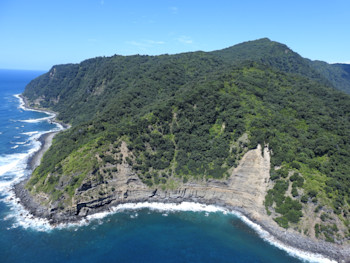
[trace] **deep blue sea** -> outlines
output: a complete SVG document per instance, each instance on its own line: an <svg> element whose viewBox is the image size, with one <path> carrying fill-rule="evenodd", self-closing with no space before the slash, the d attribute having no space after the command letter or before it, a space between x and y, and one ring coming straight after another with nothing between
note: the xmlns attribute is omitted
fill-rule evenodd
<svg viewBox="0 0 350 263"><path fill-rule="evenodd" d="M240 216L211 207L206 207L194 204L185 204L179 208L174 205L145 205L132 209L120 208L112 214L105 215L100 214L81 224L51 228L45 221L31 218L16 201L11 190L11 185L31 174L26 168L26 162L29 156L41 146L37 139L43 132L61 128L49 122L50 115L40 112L26 110L21 106L19 98L14 95L23 92L27 82L44 72L0 70L0 262L153 262L225 262L246 263L259 262L263 263L304 262L302 259L294 257L296 253L287 252L271 244L272 237L263 232ZM320 259L316 262L327 262Z"/></svg>

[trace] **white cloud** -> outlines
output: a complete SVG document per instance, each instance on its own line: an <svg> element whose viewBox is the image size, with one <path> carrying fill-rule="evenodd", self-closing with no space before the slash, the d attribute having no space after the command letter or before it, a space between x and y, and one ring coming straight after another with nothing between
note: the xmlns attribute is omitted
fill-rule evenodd
<svg viewBox="0 0 350 263"><path fill-rule="evenodd" d="M150 44L152 44L161 45L166 43L163 41L148 40L147 40L144 41Z"/></svg>
<svg viewBox="0 0 350 263"><path fill-rule="evenodd" d="M185 35L181 36L175 39L181 43L186 44L192 44L193 42L193 40L188 36L183 36Z"/></svg>
<svg viewBox="0 0 350 263"><path fill-rule="evenodd" d="M131 45L139 47L144 47L148 45L142 42L132 41L127 41L126 43Z"/></svg>
<svg viewBox="0 0 350 263"><path fill-rule="evenodd" d="M140 41L127 41L126 43L133 46L137 47L143 50L145 50L147 48L151 48L157 45L162 45L166 43L164 41L146 40L142 40Z"/></svg>
<svg viewBox="0 0 350 263"><path fill-rule="evenodd" d="M178 8L178 7L173 6L169 8L173 14L177 14L179 9Z"/></svg>

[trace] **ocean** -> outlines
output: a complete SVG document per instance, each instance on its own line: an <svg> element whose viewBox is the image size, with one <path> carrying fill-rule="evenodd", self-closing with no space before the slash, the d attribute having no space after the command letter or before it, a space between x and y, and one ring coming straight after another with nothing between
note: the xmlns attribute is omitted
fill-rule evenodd
<svg viewBox="0 0 350 263"><path fill-rule="evenodd" d="M27 167L27 159L40 148L39 136L49 131L60 130L60 126L50 122L52 115L42 112L26 110L17 95L22 92L29 81L44 72L0 70L0 262L153 262L224 262L247 263L256 262L265 263L300 262L330 262L329 260L289 248L277 243L270 235L241 215L212 206L205 206L193 203L185 203L181 205L161 204L128 204L117 207L109 213L97 214L78 224L65 225L53 228L46 221L31 217L18 203L12 191L12 185L31 175Z"/></svg>

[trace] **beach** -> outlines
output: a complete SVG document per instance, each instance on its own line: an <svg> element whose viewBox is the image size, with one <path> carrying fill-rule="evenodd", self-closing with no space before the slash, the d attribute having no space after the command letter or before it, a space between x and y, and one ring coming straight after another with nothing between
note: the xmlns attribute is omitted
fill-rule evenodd
<svg viewBox="0 0 350 263"><path fill-rule="evenodd" d="M49 132L42 135L38 138L38 140L41 144L41 145L40 149L36 152L28 159L27 166L30 170L34 170L36 167L40 165L40 162L44 154L49 148L52 144L52 141L54 137L58 132Z"/></svg>

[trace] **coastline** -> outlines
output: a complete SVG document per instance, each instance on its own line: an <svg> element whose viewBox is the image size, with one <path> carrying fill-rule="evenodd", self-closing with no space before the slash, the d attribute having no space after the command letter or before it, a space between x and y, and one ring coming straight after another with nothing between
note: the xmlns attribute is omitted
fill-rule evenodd
<svg viewBox="0 0 350 263"><path fill-rule="evenodd" d="M50 122L53 123L57 124L59 130L55 131L49 131L41 135L40 136L37 140L41 143L40 149L33 153L33 155L28 158L27 163L27 169L31 171L33 171L36 167L40 165L41 158L42 158L44 154L49 148L52 144L52 141L55 135L61 131L65 130L71 127L70 125L57 120L56 115L57 117L57 113L53 111L46 109L37 108L33 108L28 105L28 101L26 97L25 98L22 94L18 94L14 96L17 97L20 101L20 106L23 110L27 110L41 112L51 115Z"/></svg>
<svg viewBox="0 0 350 263"><path fill-rule="evenodd" d="M63 224L72 223L77 223L88 218L86 217L100 213L113 213L116 207L125 204L136 204L153 202L160 204L180 204L186 202L197 203L205 205L214 205L234 213L238 213L243 216L243 220L249 225L258 232L261 237L273 244L280 243L276 247L286 249L282 247L295 248L302 251L306 254L310 252L322 255L327 258L335 260L339 262L350 262L350 249L334 244L305 237L292 230L286 230L277 226L271 218L265 217L256 217L244 207L238 206L233 206L216 197L210 199L194 196L176 195L172 196L168 193L159 190L157 194L151 189L143 197L120 199L109 202L103 203L90 210L89 214L75 213L60 215L57 210L50 210L38 204L24 187L29 178L28 178L14 186L14 192L20 203L30 214L36 217L47 219L50 224L55 227ZM38 140L42 143L40 149L36 152L28 160L27 167L32 171L39 165L42 157L46 150L51 146L53 138L59 131L44 133ZM263 231L269 233L270 237L266 238L258 229L260 226ZM25 98L21 97L24 102L24 106L28 108ZM39 109L39 111L48 112L55 115L55 113ZM60 123L65 129L70 127ZM148 193L153 191L153 196ZM54 118L53 122L58 122ZM244 220L245 217L248 221Z"/></svg>
<svg viewBox="0 0 350 263"><path fill-rule="evenodd" d="M26 97L25 98L22 94L18 94L14 96L17 97L20 101L20 108L24 109L25 110L41 112L45 113L52 116L52 118L50 118L52 123L56 123L60 128L60 130L59 131L68 129L72 126L59 120L57 120L56 115L57 117L57 112L55 112L49 109L39 108L30 107L28 103L28 101Z"/></svg>
<svg viewBox="0 0 350 263"><path fill-rule="evenodd" d="M123 210L136 210L142 208L150 208L163 211L162 207L166 207L165 211L169 211L170 207L175 211L182 211L184 210L177 210L177 206L184 204L198 205L208 207L214 206L220 211L230 213L237 216L256 232L264 240L274 246L275 246L300 259L308 260L310 262L330 262L349 263L350 251L334 244L310 239L288 230L281 230L281 228L272 225L267 221L260 221L253 218L243 209L238 207L234 207L210 200L195 200L186 198L182 199L175 199L159 200L145 197L145 198L136 200L120 201L117 205L116 203L104 205L88 216L72 215L67 215L53 219L51 215L47 210L36 203L31 197L29 193L24 187L26 180L16 185L15 190L16 197L20 199L20 204L32 215L37 218L46 219L50 226L54 228L66 227L70 225L79 225L88 223L95 218L99 219ZM206 212L206 207L202 209ZM190 209L185 211L194 211Z"/></svg>
<svg viewBox="0 0 350 263"><path fill-rule="evenodd" d="M29 107L27 99L21 94L14 95L20 100L20 107L24 110L36 111L45 113L51 115L50 122L57 124L59 130L55 131L49 131L42 134L36 140L40 142L40 148L31 155L27 160L26 169L30 171L30 175L34 170L34 169L40 165L41 160L46 152L52 144L53 139L56 134L69 128L70 128L70 125L59 121L56 118L57 113L49 110L39 109ZM22 205L23 209L33 216L40 218L45 218L44 211L38 204L33 201L32 197L29 193L24 187L30 178L30 176L12 186L17 205L18 204ZM39 212L41 209L42 213Z"/></svg>
<svg viewBox="0 0 350 263"><path fill-rule="evenodd" d="M37 140L38 141L42 144L41 145L40 149L33 154L33 155L28 158L27 163L27 169L31 170L32 171L38 166L40 165L41 158L42 158L44 154L49 148L52 144L52 141L54 137L58 132L59 131L54 131L46 133L45 133L40 136Z"/></svg>

